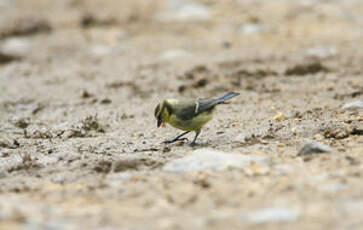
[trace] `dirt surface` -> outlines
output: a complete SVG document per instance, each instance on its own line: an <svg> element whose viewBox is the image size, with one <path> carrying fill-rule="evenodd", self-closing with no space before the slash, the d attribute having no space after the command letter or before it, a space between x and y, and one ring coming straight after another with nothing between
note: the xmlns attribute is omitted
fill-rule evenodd
<svg viewBox="0 0 363 230"><path fill-rule="evenodd" d="M341 110L344 104L363 98L363 1L355 1L225 0L177 1L127 1L67 0L63 1L25 0L0 0L0 229L288 229L363 229L363 112ZM242 93L228 104L219 106L212 121L203 129L196 147L189 147L188 142L164 145L160 142L180 132L170 127L157 130L153 110L162 99L173 97L215 97L230 91ZM269 165L252 164L246 167L174 173L164 170L165 164L204 148L233 154L265 156L269 159ZM330 146L331 153L296 155L308 139Z"/></svg>

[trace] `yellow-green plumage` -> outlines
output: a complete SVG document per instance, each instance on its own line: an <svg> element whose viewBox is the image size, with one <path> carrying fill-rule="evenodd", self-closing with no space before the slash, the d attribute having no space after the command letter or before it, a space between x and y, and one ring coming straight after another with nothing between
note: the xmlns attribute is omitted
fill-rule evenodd
<svg viewBox="0 0 363 230"><path fill-rule="evenodd" d="M169 119L167 122L174 127L185 131L193 131L200 130L206 123L212 119L214 108L210 111L203 112L192 119L190 120L182 120L175 115L173 113L170 117L169 115Z"/></svg>
<svg viewBox="0 0 363 230"><path fill-rule="evenodd" d="M165 100L156 107L155 112L155 116L158 122L158 128L161 124L168 123L178 129L180 129L186 132L173 139L165 142L170 143L180 139L179 138L190 131L195 131L196 135L192 143L190 144L194 145L196 139L200 132L202 127L209 121L212 119L213 113L215 110L215 106L222 103L227 100L238 95L238 93L231 92L224 95L218 98L214 99L199 99L195 100L185 99L169 99Z"/></svg>

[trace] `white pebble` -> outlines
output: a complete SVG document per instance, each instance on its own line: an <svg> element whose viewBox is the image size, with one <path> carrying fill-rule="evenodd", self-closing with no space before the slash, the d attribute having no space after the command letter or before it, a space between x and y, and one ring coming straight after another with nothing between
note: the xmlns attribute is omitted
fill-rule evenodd
<svg viewBox="0 0 363 230"><path fill-rule="evenodd" d="M344 110L356 110L363 109L363 100L359 100L359 101L350 102L346 104L341 108Z"/></svg>

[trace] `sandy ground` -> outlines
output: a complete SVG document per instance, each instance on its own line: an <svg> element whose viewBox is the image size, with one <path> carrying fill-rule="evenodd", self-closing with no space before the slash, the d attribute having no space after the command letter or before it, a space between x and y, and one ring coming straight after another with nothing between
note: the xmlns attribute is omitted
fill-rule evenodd
<svg viewBox="0 0 363 230"><path fill-rule="evenodd" d="M66 0L62 1L28 0L0 0L0 229L274 229L363 229L363 111L346 111L341 109L344 104L363 98L363 1L224 0L178 1L128 1ZM215 97L229 91L242 93L230 103L219 107L214 118L202 131L196 147L189 147L188 142L163 145L162 141L180 132L172 128L157 129L152 110L162 99L172 97ZM207 169L180 173L166 171L164 166L177 159L189 156L204 149L240 155L262 156L268 160L267 164L252 163L241 168L228 167L222 170ZM296 155L308 139L330 146L332 153Z"/></svg>

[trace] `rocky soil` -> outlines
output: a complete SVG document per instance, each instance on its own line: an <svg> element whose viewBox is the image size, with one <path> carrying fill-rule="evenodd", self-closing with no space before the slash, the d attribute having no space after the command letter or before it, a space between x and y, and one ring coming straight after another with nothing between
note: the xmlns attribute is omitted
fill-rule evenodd
<svg viewBox="0 0 363 230"><path fill-rule="evenodd" d="M223 0L152 0L115 1L79 0L52 1L36 0L0 0L0 229L150 229L363 229L363 8L363 1ZM180 132L170 127L157 129L153 113L156 105L165 98L187 98L215 97L230 91L241 93L228 104L219 106L212 121L205 126L195 147L189 147L188 141L166 145L160 142Z"/></svg>

